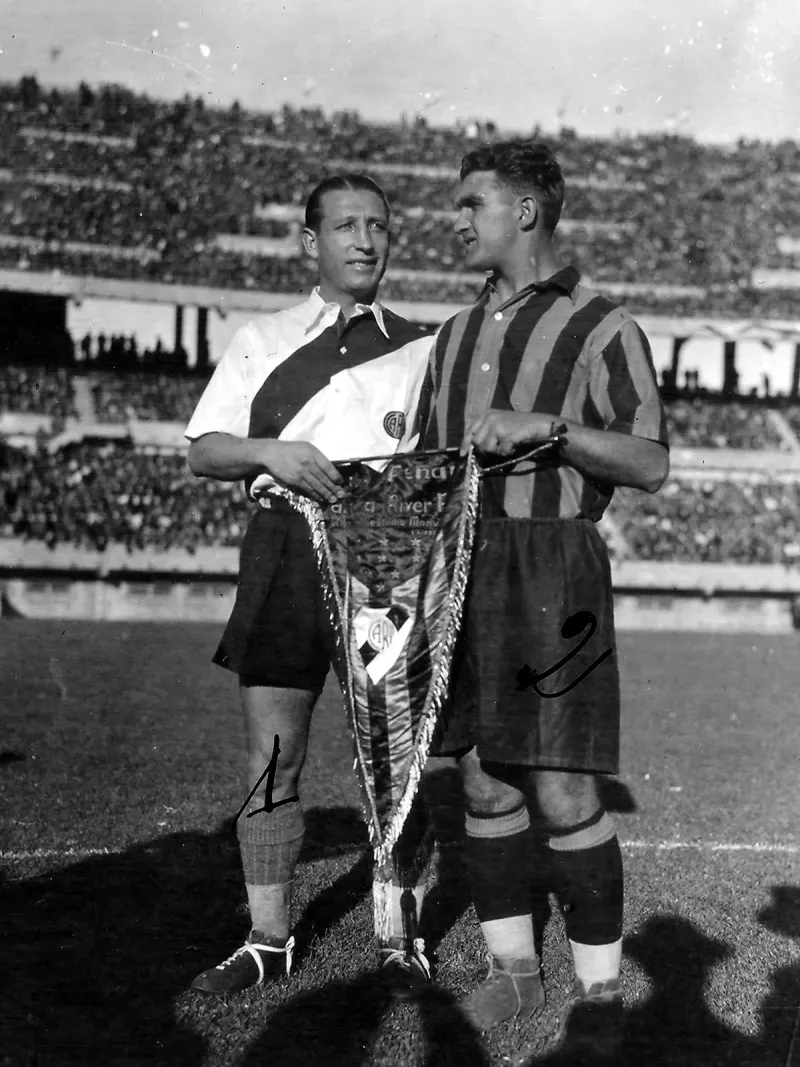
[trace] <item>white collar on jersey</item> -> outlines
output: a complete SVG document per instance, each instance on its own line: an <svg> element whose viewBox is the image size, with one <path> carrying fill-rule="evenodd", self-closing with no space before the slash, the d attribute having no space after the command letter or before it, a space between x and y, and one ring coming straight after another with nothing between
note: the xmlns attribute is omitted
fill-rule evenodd
<svg viewBox="0 0 800 1067"><path fill-rule="evenodd" d="M330 314L337 319L341 310L340 305L334 302L326 303L320 295L319 287L315 286L310 295L307 302L312 312L317 312L312 321L306 328L305 333L307 334L318 325L322 318ZM384 310L381 304L376 301L370 305L356 304L355 313L363 314L371 312L374 316L377 324L382 333L389 339L389 335L385 325L384 316Z"/></svg>

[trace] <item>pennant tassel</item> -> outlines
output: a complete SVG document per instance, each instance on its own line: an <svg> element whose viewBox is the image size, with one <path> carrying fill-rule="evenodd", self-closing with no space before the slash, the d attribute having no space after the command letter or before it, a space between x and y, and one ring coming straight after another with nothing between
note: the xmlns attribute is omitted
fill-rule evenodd
<svg viewBox="0 0 800 1067"><path fill-rule="evenodd" d="M375 935L379 942L383 944L387 943L392 935L392 864L380 866L378 862L377 848L373 852L374 857L373 892L374 919Z"/></svg>

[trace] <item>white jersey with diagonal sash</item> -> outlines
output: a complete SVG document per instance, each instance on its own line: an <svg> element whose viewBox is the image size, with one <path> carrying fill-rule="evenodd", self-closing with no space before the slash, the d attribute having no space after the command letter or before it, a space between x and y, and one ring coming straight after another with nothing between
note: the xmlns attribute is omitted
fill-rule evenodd
<svg viewBox="0 0 800 1067"><path fill-rule="evenodd" d="M337 304L324 302L316 288L307 300L298 306L252 320L238 330L220 361L184 433L191 441L212 432L313 443L331 462L408 450L415 446L412 425L433 339L381 305L357 306L355 313L346 323ZM264 473L247 486L255 497L275 483Z"/></svg>

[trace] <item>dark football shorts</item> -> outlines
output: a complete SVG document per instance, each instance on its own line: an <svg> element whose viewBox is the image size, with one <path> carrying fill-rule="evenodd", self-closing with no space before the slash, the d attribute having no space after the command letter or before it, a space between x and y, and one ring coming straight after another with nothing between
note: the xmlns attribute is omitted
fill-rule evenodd
<svg viewBox="0 0 800 1067"><path fill-rule="evenodd" d="M315 554L306 520L283 499L274 496L269 509L259 506L249 524L242 544L236 602L213 662L238 674L245 685L300 689L320 693L329 671L334 644L333 630L324 600Z"/></svg>
<svg viewBox="0 0 800 1067"><path fill-rule="evenodd" d="M619 758L620 695L616 651L610 566L604 541L591 520L491 519L480 522L461 640L453 664L452 695L436 745L436 754L444 755L475 746L481 760L544 768L617 774Z"/></svg>

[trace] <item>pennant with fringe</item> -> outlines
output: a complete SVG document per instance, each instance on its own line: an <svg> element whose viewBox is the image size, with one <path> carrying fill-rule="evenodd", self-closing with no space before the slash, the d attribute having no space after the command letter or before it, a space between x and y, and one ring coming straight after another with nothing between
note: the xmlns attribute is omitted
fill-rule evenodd
<svg viewBox="0 0 800 1067"><path fill-rule="evenodd" d="M375 860L374 890L376 934L383 941L391 934L390 895L393 868L403 886L413 887L430 854L430 834L417 835L411 857L406 848L395 851L413 803L447 693L453 653L461 621L478 509L479 471L474 455L460 456L455 449L394 455L380 472L368 465L380 457L337 464L344 478L345 497L337 504L322 506L287 490L282 494L307 517L337 638L335 664L355 745L355 766Z"/></svg>

